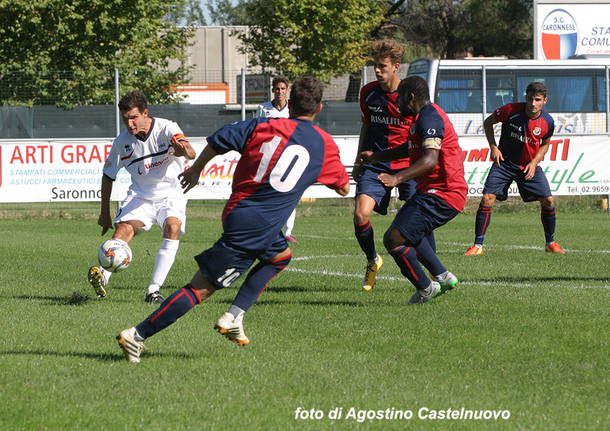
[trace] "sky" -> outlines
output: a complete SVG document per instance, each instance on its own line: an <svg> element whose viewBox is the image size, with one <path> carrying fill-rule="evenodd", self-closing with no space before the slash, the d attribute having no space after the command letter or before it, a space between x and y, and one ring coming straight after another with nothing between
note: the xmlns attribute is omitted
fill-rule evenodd
<svg viewBox="0 0 610 431"><path fill-rule="evenodd" d="M206 20L207 25L211 25L211 21L209 13L207 3L208 5L208 1L206 0L200 0L200 4Z"/></svg>

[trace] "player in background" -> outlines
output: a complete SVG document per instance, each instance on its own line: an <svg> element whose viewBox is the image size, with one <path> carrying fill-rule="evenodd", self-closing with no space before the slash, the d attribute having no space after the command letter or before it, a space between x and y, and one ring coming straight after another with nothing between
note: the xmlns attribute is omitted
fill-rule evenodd
<svg viewBox="0 0 610 431"><path fill-rule="evenodd" d="M492 166L485 182L482 196L475 220L475 244L467 249L465 255L482 255L484 238L491 219L492 208L496 198L501 201L507 200L507 191L514 180L517 185L523 202L539 201L541 206L541 217L546 243L545 252L566 254L554 239L556 220L556 209L547 178L539 165L548 150L554 130L554 120L544 108L548 100L546 86L540 82L531 82L526 89L526 103L510 103L498 108L484 120L484 131L491 149ZM503 122L498 146L494 136L494 123Z"/></svg>
<svg viewBox="0 0 610 431"><path fill-rule="evenodd" d="M356 190L354 217L355 236L368 261L361 288L369 292L375 284L377 273L383 265L383 259L376 251L373 228L370 222L370 218L373 211L383 215L387 214L387 208L390 200L392 188L384 185L378 178L379 173L395 173L409 166L408 156L397 160L360 164L360 152L365 151L381 151L399 146L406 142L413 117L401 115L397 108L397 90L400 80L398 73L405 48L395 40L385 39L373 43L371 47L371 56L374 62L376 80L362 87L359 100L362 113L362 121L357 156L352 173L353 179L357 183ZM415 191L415 181L410 180L396 185L400 200L408 200ZM434 247L434 237L429 239Z"/></svg>
<svg viewBox="0 0 610 431"><path fill-rule="evenodd" d="M289 82L286 77L279 75L272 79L272 89L274 96L272 100L259 105L257 108L255 116L263 118L289 118L289 111L287 103L287 99L289 86ZM298 241L291 235L294 228L296 213L296 208L290 215L286 223L284 233L287 241L296 243Z"/></svg>
<svg viewBox="0 0 610 431"><path fill-rule="evenodd" d="M192 280L165 300L158 309L136 326L123 330L117 338L126 358L131 362L139 362L144 340L167 327L217 290L230 286L258 260L257 264L251 269L228 310L215 322L215 329L239 345L249 345L249 338L244 334L243 321L244 315L265 289L268 283L288 265L291 259L291 251L281 230L290 213L294 209L306 188L319 181L343 196L349 193L349 176L340 161L339 150L331 136L313 124L313 120L322 108L323 83L311 77L301 77L293 83L289 101L290 119L257 118L224 126L207 138L208 144L192 166L179 176L185 193L197 184L203 167L215 156L234 149L242 154L234 175L231 195L222 213L223 232L219 240L210 248L195 257L199 267Z"/></svg>
<svg viewBox="0 0 610 431"><path fill-rule="evenodd" d="M445 113L438 105L430 102L428 85L422 77L412 76L402 81L398 88L398 104L401 114L417 116L411 128L406 145L379 152L366 151L361 154L362 159L371 162L399 159L408 154L411 160L410 166L394 174L380 173L379 178L388 188L416 178L418 192L402 206L384 237L384 245L399 267L402 273L417 289L409 300L409 304L422 304L457 285L458 278L445 268L430 245L428 237L435 229L445 224L462 211L466 203L467 185L464 176L462 153L454 127ZM419 263L424 265L435 280L430 280Z"/></svg>
<svg viewBox="0 0 610 431"><path fill-rule="evenodd" d="M122 204L114 221L115 230L112 237L129 243L135 235L148 230L156 223L160 226L162 233L162 242L156 256L152 277L145 296L145 302L159 303L164 300L160 290L174 262L179 245L179 240L185 229L187 200L181 191L181 187L177 175L183 171L187 159L194 159L196 154L177 123L165 119L149 117L146 97L140 91L133 91L123 96L118 105L126 128L114 141L107 159L104 165L101 188L101 208L98 223L102 228L102 236L114 225L110 213L110 198L114 181L119 170L124 167L131 176L131 184L126 198ZM92 266L88 273L88 280L99 297L106 297L111 272L105 270L100 266Z"/></svg>
<svg viewBox="0 0 610 431"><path fill-rule="evenodd" d="M289 82L286 77L279 75L273 78L272 83L272 89L274 96L272 100L259 105L256 110L255 117L264 118L289 118L289 112L287 99L288 97Z"/></svg>

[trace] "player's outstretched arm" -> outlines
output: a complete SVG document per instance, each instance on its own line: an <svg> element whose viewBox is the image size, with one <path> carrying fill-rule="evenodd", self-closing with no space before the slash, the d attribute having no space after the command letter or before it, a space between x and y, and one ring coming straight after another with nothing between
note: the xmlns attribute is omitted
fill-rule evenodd
<svg viewBox="0 0 610 431"><path fill-rule="evenodd" d="M409 156L408 151L408 146L405 142L405 144L393 148L380 151L374 153L371 151L363 151L359 154L360 160L364 163L376 163L380 161L389 161L404 158Z"/></svg>
<svg viewBox="0 0 610 431"><path fill-rule="evenodd" d="M181 185L185 194L196 185L197 185L202 171L207 163L218 153L209 145L207 145L192 166L187 169L178 175Z"/></svg>
<svg viewBox="0 0 610 431"><path fill-rule="evenodd" d="M417 159L410 167L402 170L393 175L382 173L378 175L379 180L387 187L396 187L397 185L409 180L419 177L432 169L437 165L438 161L439 151L435 149L425 149L421 158Z"/></svg>

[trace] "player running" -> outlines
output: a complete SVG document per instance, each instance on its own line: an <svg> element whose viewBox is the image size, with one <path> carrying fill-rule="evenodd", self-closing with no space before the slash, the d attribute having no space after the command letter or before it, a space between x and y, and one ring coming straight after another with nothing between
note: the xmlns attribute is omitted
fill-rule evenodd
<svg viewBox="0 0 610 431"><path fill-rule="evenodd" d="M360 164L359 156L361 151L380 151L402 145L407 139L412 118L403 116L397 109L396 100L398 95L397 90L400 80L398 72L405 47L395 40L387 39L374 42L371 48L371 56L374 62L376 80L364 86L360 93L360 105L362 113L362 123L358 151L352 174L353 178L356 183L354 218L355 235L359 244L367 259L367 266L361 288L365 291L373 290L377 273L383 265L383 259L376 251L373 228L369 220L374 211L383 215L387 214L387 209L390 199L392 187L387 187L379 180L378 175L383 172L394 173L409 166L409 157L385 162L366 163ZM410 198L415 191L415 181L407 181L398 185L399 199L404 200Z"/></svg>
<svg viewBox="0 0 610 431"><path fill-rule="evenodd" d="M177 175L183 171L187 159L194 159L196 154L177 123L161 118L149 117L146 98L141 92L135 91L126 94L118 104L126 130L115 139L103 168L101 191L101 209L98 221L103 235L114 225L110 213L110 198L114 181L120 168L125 168L131 177L131 184L126 198L122 204L114 221L115 231L112 237L129 243L135 235L150 229L153 224L158 224L162 231L162 242L156 256L151 281L146 291L145 302L160 303L164 300L160 290L174 262L179 245L179 240L185 229L187 198L182 194ZM106 296L111 273L100 266L92 266L88 273L88 280L99 297Z"/></svg>
<svg viewBox="0 0 610 431"><path fill-rule="evenodd" d="M131 362L139 362L144 340L167 327L217 290L230 286L258 260L257 264L251 269L228 310L216 321L215 328L223 335L240 345L250 344L244 332L243 322L244 315L265 289L268 283L288 265L291 259L291 251L281 230L291 212L295 208L306 188L319 181L343 196L349 193L349 177L341 162L338 148L331 136L313 124L313 120L322 108L323 84L311 77L303 77L294 81L289 101L290 119L257 118L224 126L207 138L208 144L192 166L179 176L185 192L195 186L206 163L216 155L235 150L242 154L234 173L232 193L223 211L223 234L213 246L195 257L199 268L190 282L167 298L156 311L136 326L123 330L117 338L126 358Z"/></svg>
<svg viewBox="0 0 610 431"><path fill-rule="evenodd" d="M545 252L564 254L566 253L554 239L556 220L554 201L547 178L539 165L548 150L554 130L554 120L544 108L548 100L546 86L540 82L531 82L526 89L526 103L511 103L498 108L484 120L485 134L491 149L492 166L484 185L483 194L475 220L475 244L469 248L464 255L482 255L484 238L491 219L492 207L496 199L503 201L507 199L507 191L514 180L517 185L523 202L539 201L541 206L541 217L546 243ZM498 121L503 123L498 147L496 143L493 127Z"/></svg>
<svg viewBox="0 0 610 431"><path fill-rule="evenodd" d="M437 228L445 224L462 211L466 203L467 185L464 176L462 153L454 127L443 110L429 100L429 89L425 80L417 76L411 76L402 81L398 88L398 106L402 114L417 116L416 122L411 126L408 142L403 146L379 152L366 151L361 154L362 159L371 162L396 159L408 154L411 159L411 166L394 174L381 173L378 178L389 188L406 181L417 179L417 193L402 206L384 237L384 245L399 267L402 273L417 289L409 300L408 304L422 304L457 285L458 278L446 269L432 250L427 237ZM419 262L425 266L435 280L429 279Z"/></svg>

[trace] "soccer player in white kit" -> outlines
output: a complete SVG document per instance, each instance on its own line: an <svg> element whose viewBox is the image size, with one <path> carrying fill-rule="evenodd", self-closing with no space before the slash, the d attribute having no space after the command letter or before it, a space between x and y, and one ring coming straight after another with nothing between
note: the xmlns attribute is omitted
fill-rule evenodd
<svg viewBox="0 0 610 431"><path fill-rule="evenodd" d="M102 236L114 225L110 213L110 198L114 181L119 170L124 167L131 175L131 185L114 221L115 230L112 237L129 243L136 234L149 230L155 222L162 230L162 242L156 256L151 281L146 293L145 302L159 303L164 300L160 290L174 262L179 245L179 240L185 229L187 199L182 192L178 176L184 169L188 159L195 159L196 153L176 123L166 119L149 117L145 95L138 91L134 91L123 96L118 105L126 128L114 141L103 169L101 192L101 207L98 223L102 228ZM105 297L111 273L100 266L92 266L88 273L88 280L99 297Z"/></svg>
<svg viewBox="0 0 610 431"><path fill-rule="evenodd" d="M259 105L256 110L255 117L268 118L289 118L289 113L287 99L288 94L289 82L287 78L281 75L273 77L272 84L272 89L274 96L272 100ZM294 227L296 215L296 208L290 215L286 223L284 235L288 242L298 242L292 235L292 231Z"/></svg>

